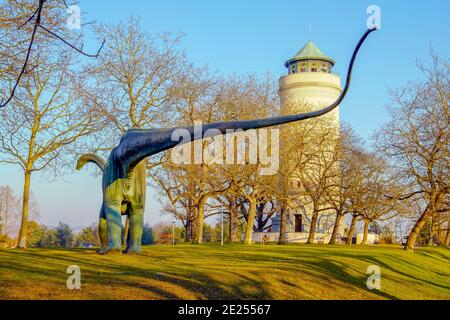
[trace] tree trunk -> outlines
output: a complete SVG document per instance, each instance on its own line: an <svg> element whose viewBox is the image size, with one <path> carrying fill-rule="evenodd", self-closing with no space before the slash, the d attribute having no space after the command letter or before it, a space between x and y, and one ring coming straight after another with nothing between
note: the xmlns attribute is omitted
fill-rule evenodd
<svg viewBox="0 0 450 320"><path fill-rule="evenodd" d="M192 221L188 219L186 222L186 226L185 228L186 232L185 237L186 242L190 242L191 240L191 231Z"/></svg>
<svg viewBox="0 0 450 320"><path fill-rule="evenodd" d="M281 207L280 218L281 216L280 223L280 229L278 245L282 245L286 244L286 223L287 207L285 203L282 203Z"/></svg>
<svg viewBox="0 0 450 320"><path fill-rule="evenodd" d="M21 221L21 225L19 234L17 247L20 248L26 248L26 239L28 223L29 207L29 199L30 187L31 171L27 168L24 173L24 178L23 199L22 214Z"/></svg>
<svg viewBox="0 0 450 320"><path fill-rule="evenodd" d="M334 223L332 234L329 243L330 245L334 245L336 242L337 235L341 222L343 215L342 216L341 212L336 212L336 214L335 225Z"/></svg>
<svg viewBox="0 0 450 320"><path fill-rule="evenodd" d="M419 233L422 229L426 222L432 212L428 207L425 211L417 221L411 231L408 237L408 239L404 249L407 250L413 250L417 237Z"/></svg>
<svg viewBox="0 0 450 320"><path fill-rule="evenodd" d="M201 244L203 243L203 239L204 219L204 208L206 200L207 199L203 200L200 200L197 210L197 219L196 232L194 238L194 244Z"/></svg>
<svg viewBox="0 0 450 320"><path fill-rule="evenodd" d="M364 229L363 238L361 244L361 245L365 245L367 242L368 235L369 223L371 223L367 220L364 220Z"/></svg>
<svg viewBox="0 0 450 320"><path fill-rule="evenodd" d="M2 198L1 199L2 195L0 192L0 241L2 241L3 237L3 230L2 217L3 207L2 209L3 205Z"/></svg>
<svg viewBox="0 0 450 320"><path fill-rule="evenodd" d="M357 220L357 216L353 215L352 218L351 224L348 232L347 239L347 245L351 245L356 225Z"/></svg>
<svg viewBox="0 0 450 320"><path fill-rule="evenodd" d="M429 236L428 242L428 246L433 246L434 242L433 241L434 223L434 220L432 216L430 219Z"/></svg>
<svg viewBox="0 0 450 320"><path fill-rule="evenodd" d="M445 239L444 244L446 247L450 247L450 222L447 226L447 230Z"/></svg>
<svg viewBox="0 0 450 320"><path fill-rule="evenodd" d="M237 209L236 200L232 200L232 201L230 205L230 223L229 228L230 238L230 242L240 242L239 230L238 225L238 216Z"/></svg>
<svg viewBox="0 0 450 320"><path fill-rule="evenodd" d="M248 216L246 229L244 241L244 244L249 245L253 244L252 243L252 239L254 222L256 214L256 199L252 199L250 202L250 206Z"/></svg>
<svg viewBox="0 0 450 320"><path fill-rule="evenodd" d="M6 238L8 238L8 232L9 214L10 207L9 203L9 199L7 197L5 200L5 216L3 232L5 236L6 234Z"/></svg>
<svg viewBox="0 0 450 320"><path fill-rule="evenodd" d="M193 242L195 238L197 227L197 214L196 212L195 217L191 222L190 233L190 238L192 241Z"/></svg>
<svg viewBox="0 0 450 320"><path fill-rule="evenodd" d="M307 242L308 244L312 244L314 243L316 227L317 223L318 216L318 212L315 208L314 210L311 219L311 221L309 233Z"/></svg>

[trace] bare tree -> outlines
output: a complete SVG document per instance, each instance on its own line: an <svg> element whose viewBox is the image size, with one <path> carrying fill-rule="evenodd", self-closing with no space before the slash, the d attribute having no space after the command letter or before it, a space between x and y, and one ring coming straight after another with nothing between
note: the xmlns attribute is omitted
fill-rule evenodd
<svg viewBox="0 0 450 320"><path fill-rule="evenodd" d="M150 174L162 191L163 203L168 199L165 212L173 215L182 221L186 229L187 240L193 238L193 243L203 243L203 227L205 218L209 215L205 210L209 200L228 187L223 185L224 181L219 182L214 174L214 167L204 162L195 163L194 159L199 156L203 159L203 152L210 141L204 140L199 142L202 146L198 151L193 143L186 146L191 149L189 163L179 165L172 162L170 150L159 162L160 167L154 167ZM192 69L192 73L180 77L178 85L170 88L170 98L174 107L170 112L171 116L170 122L175 125L191 125L198 121L207 123L218 119L219 102L222 94L215 80L210 78L205 69ZM200 152L200 156L193 153Z"/></svg>
<svg viewBox="0 0 450 320"><path fill-rule="evenodd" d="M238 208L246 222L244 244L251 244L255 221L258 211L258 206L266 207L262 204L274 199L271 190L275 189L274 185L278 182L273 176L265 176L260 174L262 164L259 159L255 162L250 160L251 155L248 151L250 147L256 147L252 144L258 143L252 139L252 133L238 133L230 137L227 147L234 147L235 164L227 164L219 168L219 179L230 182L230 187L225 194L230 198L232 206L230 212ZM222 91L226 94L221 110L223 119L230 120L236 120L266 117L277 113L277 105L276 86L269 74L265 77L260 79L253 76L242 79L234 79L227 84L227 89ZM242 142L248 149L245 154L241 154L243 163L238 163L238 147ZM236 229L238 225L237 216L233 216L231 225ZM268 145L268 152L274 152L278 146ZM272 140L268 136L268 141Z"/></svg>
<svg viewBox="0 0 450 320"><path fill-rule="evenodd" d="M331 142L335 144L336 140L326 134L324 134L318 145L319 149L310 159L304 170L299 175L303 190L311 202L312 210L309 233L307 243L313 243L314 241L319 215L323 212L330 212L333 208L327 201L326 196L330 189L335 189L336 185L335 181L339 178L339 170L337 169L338 149L335 145L327 145L327 143Z"/></svg>
<svg viewBox="0 0 450 320"><path fill-rule="evenodd" d="M166 33L156 36L152 36L143 31L139 18L132 17L125 23L120 23L116 25L101 25L96 28L96 33L99 38L106 38L106 43L101 55L84 70L86 74L90 75L89 84L83 92L84 96L95 105L109 123L103 134L112 139L106 143L105 149L109 149L115 145L122 134L130 128L154 128L166 124L172 120L174 115L171 109L173 100L171 99L175 89L191 68L183 52L177 48L181 38Z"/></svg>
<svg viewBox="0 0 450 320"><path fill-rule="evenodd" d="M30 61L36 41L45 41L62 43L76 52L85 56L97 58L104 44L104 40L96 54L89 54L83 51L83 47L80 43L81 37L77 37L69 31L65 24L64 16L68 7L67 3L63 0L8 0L0 5L2 16L0 19L0 38L4 42L0 46L0 57L2 60L0 63L0 70L6 71L2 76L2 81L5 77L10 82L10 89L7 94L7 98L2 100L0 104L0 108L4 108L7 104L11 102L20 84L21 79L24 77L30 68L34 68L39 62L35 60L30 67Z"/></svg>
<svg viewBox="0 0 450 320"><path fill-rule="evenodd" d="M305 167L309 159L305 146L308 142L315 128L316 120L304 122L302 125L294 124L284 126L281 130L280 163L280 167L277 173L276 183L271 185L271 193L276 199L280 217L280 231L278 244L283 246L286 242L287 222L287 215L291 209L305 205L306 201L301 194L301 184L298 175ZM309 107L304 103L301 108L304 109Z"/></svg>
<svg viewBox="0 0 450 320"><path fill-rule="evenodd" d="M199 244L202 240L202 232L203 222L206 217L205 207L214 205L213 201L217 201L226 207L230 213L230 232L232 241L238 241L238 208L245 208L241 200L245 198L250 205L246 207L245 214L255 207L262 194L253 191L258 190L258 184L263 181L257 174L258 165L244 164L224 164L222 160L219 164L209 164L205 163L175 166L170 163L163 165L166 177L176 175L177 179L160 179L160 185L165 191L174 192L169 197L172 209L180 205L180 201L188 203L195 208L195 219L196 231L194 237L194 242ZM200 70L196 75L184 78L181 86L173 88L172 95L176 107L172 117L177 123L182 125L193 124L195 120L200 120L204 123L220 120L252 119L256 115L263 117L273 109L272 88L267 79L261 80L254 77L226 79L203 77ZM256 211L251 210L253 216L250 220L247 233L251 240ZM227 147L233 146L237 155L235 143L237 136L230 136ZM211 139L206 139L201 142L203 151L211 144ZM226 153L222 152L216 156L224 158ZM191 161L195 157L191 153Z"/></svg>
<svg viewBox="0 0 450 320"><path fill-rule="evenodd" d="M437 213L449 211L450 150L449 146L450 136L450 116L448 100L450 89L449 75L450 67L446 59L431 52L431 64L427 66L420 63L418 65L424 76L423 80L409 83L407 86L391 91L392 101L389 107L391 119L377 134L376 138L378 150L383 153L392 160L392 165L396 167L404 178L406 183L410 183L414 189L413 192L421 197L425 204L420 216L409 234L405 249L412 250L418 234L429 218L435 217Z"/></svg>
<svg viewBox="0 0 450 320"><path fill-rule="evenodd" d="M368 237L368 233L370 224L376 221L383 221L388 220L394 217L398 214L402 212L402 204L398 199L405 193L401 186L397 182L397 177L391 174L386 162L372 154L366 154L363 164L363 179L361 183L362 188L356 191L359 191L351 195L352 202L354 211L359 213L362 220L364 222L363 237L361 244L366 244Z"/></svg>
<svg viewBox="0 0 450 320"><path fill-rule="evenodd" d="M70 145L79 139L90 134L98 129L95 113L79 99L77 88L73 85L76 77L72 69L74 61L72 53L45 42L36 41L35 45L34 54L30 61L35 67L27 73L26 77L22 79L7 111L3 109L1 114L2 118L0 125L0 162L17 165L23 170L24 178L21 228L19 234L18 247L22 248L26 246L26 238L29 213L29 201L31 177L32 173L52 170L56 174L58 168L62 168Z"/></svg>
<svg viewBox="0 0 450 320"><path fill-rule="evenodd" d="M360 164L358 162L359 157L362 153L363 147L360 139L349 126L344 126L341 130L339 140L339 152L338 156L339 168L339 177L335 180L337 183L335 188L329 188L325 195L326 201L335 210L335 220L329 244L335 244L337 239L338 232L343 219L347 213L351 213L352 207L350 201L352 191L353 193L354 179L359 176L354 174Z"/></svg>
<svg viewBox="0 0 450 320"><path fill-rule="evenodd" d="M0 186L0 242L4 242L8 238L12 228L16 223L20 217L19 204L19 200L10 186Z"/></svg>
<svg viewBox="0 0 450 320"><path fill-rule="evenodd" d="M444 242L445 246L448 247L450 246L450 216L447 222L446 229L447 227L445 239Z"/></svg>

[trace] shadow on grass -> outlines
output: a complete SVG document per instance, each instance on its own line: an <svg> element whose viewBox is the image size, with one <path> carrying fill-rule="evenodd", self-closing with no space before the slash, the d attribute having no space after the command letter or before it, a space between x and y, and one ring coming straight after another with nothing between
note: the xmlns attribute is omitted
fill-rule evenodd
<svg viewBox="0 0 450 320"><path fill-rule="evenodd" d="M139 256L123 256L127 259L96 255L95 249L52 249L0 251L0 275L9 272L20 275L25 279L31 278L37 280L47 281L64 287L67 278L66 269L71 264L81 266L84 282L103 286L114 285L141 289L165 299L178 299L183 295L174 293L170 285L179 287L201 299L272 299L271 287L257 278L248 276L238 270L232 270L233 266L238 264L260 272L270 272L274 269L280 271L286 271L295 274L301 273L324 283L337 281L337 285L348 286L348 291L355 287L371 296L389 299L399 299L385 292L369 290L366 286L365 270L355 270L357 275L348 272L353 268L344 261L348 259L359 260L378 265L398 274L445 289L449 287L410 275L394 268L363 250L364 254L339 249L329 253L324 248L287 246L281 253L278 246L267 246L263 249L255 246L251 249L238 246L231 246L222 252L198 251L198 247L185 246L180 249L167 248L149 249ZM221 272L234 281L220 281L207 274L209 270ZM155 280L169 284L169 286L161 286L147 283L145 279ZM284 286L299 287L294 283L282 279L277 281ZM211 259L222 264L203 264L202 259ZM11 254L9 259L2 259L2 253ZM196 263L202 263L202 268L196 268ZM88 292L84 299L93 298ZM336 261L336 257L341 257L343 261ZM320 298L313 292L313 297ZM0 287L3 282L0 276ZM191 255L196 258L189 259ZM300 293L298 297L305 296Z"/></svg>
<svg viewBox="0 0 450 320"><path fill-rule="evenodd" d="M402 271L398 268L396 268L389 264L373 256L365 254L358 254L357 258L370 264L379 266L384 269L405 277L411 279L431 285L445 289L450 290L450 286L446 286L439 283L430 281L426 279L417 277L409 273ZM395 261L397 265L403 264L404 265L408 265L410 268L415 266L410 264L412 262L398 255L395 256L387 256L391 259ZM338 256L353 259L355 259L355 255L348 254L344 253L337 253L333 254L334 257ZM434 256L427 254L428 258L434 259L438 263L442 262ZM422 271L430 272L430 270L425 270ZM436 272L441 275L444 274Z"/></svg>
<svg viewBox="0 0 450 320"><path fill-rule="evenodd" d="M50 258L43 253L57 253L53 250L44 250L38 252L32 251L12 250L7 252L17 257L9 262L2 261L0 255L0 274L14 273L26 279L40 280L60 285L64 288L67 277L66 268L70 265L76 265L80 266L84 283L100 285L115 285L141 289L160 296L165 299L180 299L180 296L167 289L149 284L138 279L151 279L169 283L182 288L191 293L195 294L201 299L226 299L230 297L230 291L225 289L204 273L198 272L187 276L169 269L165 272L147 265L142 268L124 264L118 265L107 256L99 256L86 250L64 250L65 255L61 256L53 254ZM92 253L100 259L95 262L83 258L79 255L72 257L73 252L86 254L86 252ZM9 287L11 287L11 281L5 281ZM136 281L130 280L128 276L132 276ZM47 268L51 259L51 268ZM3 281L0 277L0 286ZM236 298L244 298L242 295Z"/></svg>

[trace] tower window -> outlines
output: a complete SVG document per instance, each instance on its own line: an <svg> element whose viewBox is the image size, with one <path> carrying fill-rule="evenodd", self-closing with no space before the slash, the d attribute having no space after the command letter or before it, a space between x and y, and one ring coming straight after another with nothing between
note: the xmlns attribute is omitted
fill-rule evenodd
<svg viewBox="0 0 450 320"><path fill-rule="evenodd" d="M296 65L292 65L291 68L291 73L296 73L297 71Z"/></svg>
<svg viewBox="0 0 450 320"><path fill-rule="evenodd" d="M300 214L296 214L294 215L295 219L294 228L295 232L301 232L303 231L302 224L302 215Z"/></svg>

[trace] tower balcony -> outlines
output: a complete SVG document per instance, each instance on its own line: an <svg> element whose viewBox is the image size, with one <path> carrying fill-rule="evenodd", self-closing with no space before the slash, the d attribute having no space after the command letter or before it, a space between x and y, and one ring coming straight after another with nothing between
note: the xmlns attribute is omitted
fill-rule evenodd
<svg viewBox="0 0 450 320"><path fill-rule="evenodd" d="M304 72L300 73L295 73L286 75L281 77L279 81L279 86L280 94L284 91L294 89L298 89L302 87L308 88L307 87L319 89L325 91L331 91L331 93L339 95L341 92L341 79L339 75L333 73L311 72Z"/></svg>

